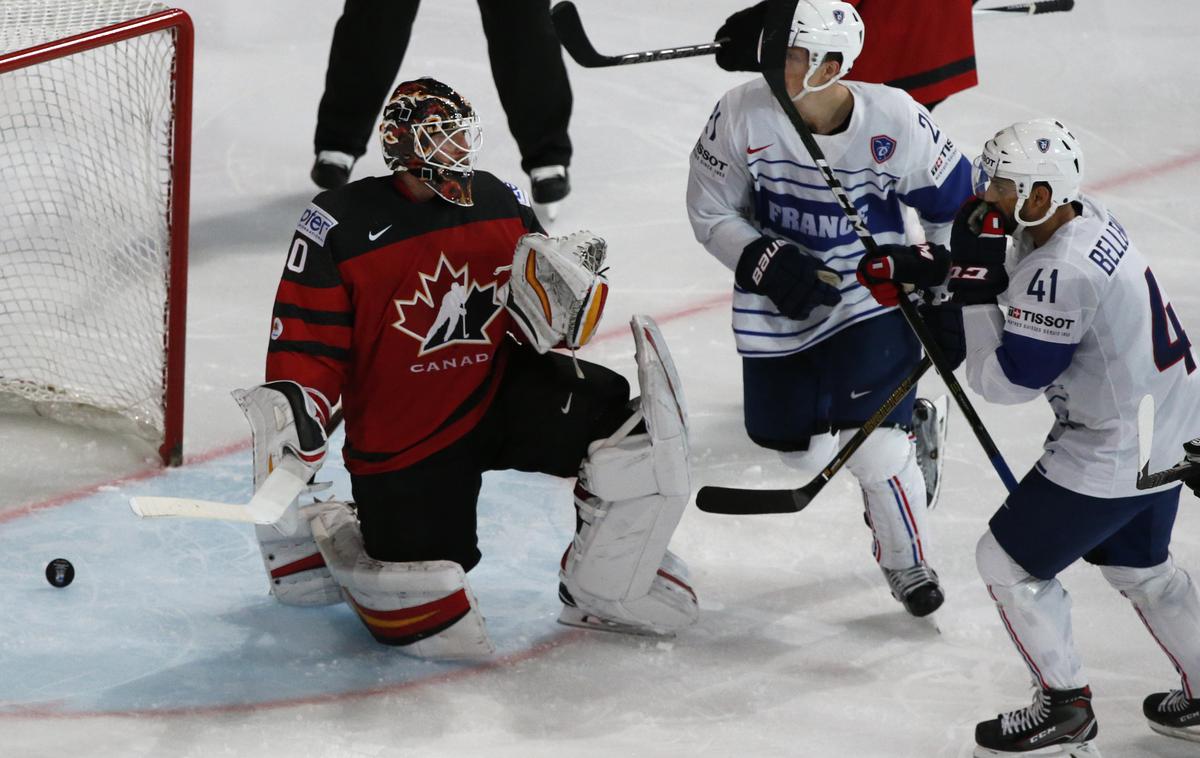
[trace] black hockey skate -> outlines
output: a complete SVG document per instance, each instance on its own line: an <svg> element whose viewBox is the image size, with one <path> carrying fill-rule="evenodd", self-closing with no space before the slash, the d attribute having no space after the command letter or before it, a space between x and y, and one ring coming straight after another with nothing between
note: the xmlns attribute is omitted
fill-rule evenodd
<svg viewBox="0 0 1200 758"><path fill-rule="evenodd" d="M343 152L333 151L319 151L310 173L310 178L320 187L324 189L335 189L348 183L351 171L355 162L355 157Z"/></svg>
<svg viewBox="0 0 1200 758"><path fill-rule="evenodd" d="M1039 689L1035 694L1032 704L1025 708L1002 714L996 718L977 724L975 758L988 758L1018 754L1040 756L1071 756L1075 758L1099 758L1100 754L1091 741L1097 736L1098 726L1091 705L1091 689L1086 686L1080 689L1066 690Z"/></svg>
<svg viewBox="0 0 1200 758"><path fill-rule="evenodd" d="M1182 690L1174 690L1170 692L1155 693L1149 696L1143 701L1143 711L1151 729L1165 735L1192 741L1200 742L1200 698L1187 698Z"/></svg>
<svg viewBox="0 0 1200 758"><path fill-rule="evenodd" d="M907 569L895 569L881 568L894 598L902 603L907 611L915 617L925 617L937 610L945 600L936 572L923 562Z"/></svg>
<svg viewBox="0 0 1200 758"><path fill-rule="evenodd" d="M530 171L532 201L539 216L549 221L556 219L560 202L570 193L569 179L566 167L559 165L537 167Z"/></svg>
<svg viewBox="0 0 1200 758"><path fill-rule="evenodd" d="M948 402L944 395L934 400L918 397L915 402L911 422L915 440L916 459L924 478L928 508L935 507L939 495L944 457L943 453L947 434Z"/></svg>

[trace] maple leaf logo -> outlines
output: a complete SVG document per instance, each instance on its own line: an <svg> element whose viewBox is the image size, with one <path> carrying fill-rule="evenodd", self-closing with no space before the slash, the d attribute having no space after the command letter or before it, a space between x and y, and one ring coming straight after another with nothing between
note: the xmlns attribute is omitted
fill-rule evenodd
<svg viewBox="0 0 1200 758"><path fill-rule="evenodd" d="M455 269L442 253L432 276L422 271L418 274L420 283L409 300L394 299L399 319L391 325L418 341L421 346L418 356L423 356L454 344L492 344L486 331L487 327L500 311L496 280L483 285L469 277L469 264L464 263L461 268Z"/></svg>

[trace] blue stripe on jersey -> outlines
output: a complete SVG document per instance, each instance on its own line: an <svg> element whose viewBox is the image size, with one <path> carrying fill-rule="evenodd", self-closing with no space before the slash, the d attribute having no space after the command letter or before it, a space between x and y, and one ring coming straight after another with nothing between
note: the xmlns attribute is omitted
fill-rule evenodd
<svg viewBox="0 0 1200 758"><path fill-rule="evenodd" d="M904 203L916 209L925 220L935 223L944 223L952 221L962 205L973 193L970 161L960 155L960 160L946 178L940 188L932 185L918 188L898 196Z"/></svg>
<svg viewBox="0 0 1200 758"><path fill-rule="evenodd" d="M1051 343L1020 335L1005 332L1002 337L1002 342L996 353L999 364L1008 380L1016 385L1033 389L1041 389L1050 385L1070 364L1078 343L1071 344Z"/></svg>
<svg viewBox="0 0 1200 758"><path fill-rule="evenodd" d="M760 186L755 191L755 217L761 226L796 242L809 251L821 253L846 245L858 243L858 238L849 220L833 197L824 202L787 194L778 194ZM894 195L890 194L885 198L870 194L851 199L872 234L903 233L904 227L901 208Z"/></svg>
<svg viewBox="0 0 1200 758"><path fill-rule="evenodd" d="M810 344L845 326L876 314L891 307L883 305L858 313L831 325L824 321L816 323L798 331L785 333L763 332L734 328L734 334L748 336L774 338L785 338L803 335L819 327L830 326L827 330L822 332L809 342ZM741 354L776 352L795 352L795 349L784 351L751 351L739 350Z"/></svg>
<svg viewBox="0 0 1200 758"><path fill-rule="evenodd" d="M808 189L819 190L827 190L829 185L823 182L818 184L808 184L784 177L778 177L762 173L756 177L760 182L767 181L795 186ZM885 194L893 189L896 183L894 180L888 180L881 184L871 180L869 180L856 184L842 186L848 193L863 187L869 187Z"/></svg>
<svg viewBox="0 0 1200 758"><path fill-rule="evenodd" d="M843 174L848 176L861 173L868 172L880 177L885 177L892 180L898 180L902 177L870 167L854 170L848 170L831 166L832 171L836 174ZM787 159L769 159L761 158L748 162L747 166L752 167L758 163L773 164L783 164L820 173L820 169L813 165L806 165Z"/></svg>

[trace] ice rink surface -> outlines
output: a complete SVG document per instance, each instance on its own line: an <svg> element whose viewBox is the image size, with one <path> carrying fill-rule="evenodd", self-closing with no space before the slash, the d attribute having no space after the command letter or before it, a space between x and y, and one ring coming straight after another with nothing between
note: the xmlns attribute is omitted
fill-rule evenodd
<svg viewBox="0 0 1200 758"><path fill-rule="evenodd" d="M481 506L482 565L470 575L500 652L480 666L421 663L374 643L346 608L287 609L270 600L250 528L224 524L139 522L126 508L130 493L172 493L235 501L249 497L248 429L228 391L260 382L272 299L291 230L310 196L311 137L337 3L312 0L184 1L198 28L184 468L161 473L146 445L32 419L0 416L0 755L8 758L208 756L826 756L948 758L970 755L975 722L1028 703L1028 678L974 569L974 545L1005 491L958 414L952 415L945 483L926 548L948 591L939 629L908 617L890 596L873 560L856 487L841 475L800 515L733 518L686 511L672 548L689 562L703 612L699 624L668 643L575 631L556 625L555 570L573 524L569 482L503 472L487 476ZM795 486L805 478L748 441L741 425L740 367L729 332L729 274L694 242L683 205L688 153L719 94L751 75L728 74L703 58L590 71L569 64L574 92L572 194L554 230L592 229L609 239L612 289L602 338L582 354L635 378L627 318L637 311L658 319L681 371L691 412L695 483ZM1200 5L1186 0L1083 0L1071 14L982 18L975 27L981 85L940 105L934 116L970 156L995 129L1017 120L1050 115L1066 120L1082 142L1087 160L1085 188L1106 202L1151 261L1185 328L1200 334L1200 257L1196 242L1200 45ZM1150 733L1139 712L1144 695L1179 685L1174 672L1124 600L1085 564L1062 575L1075 601L1075 631L1096 698L1100 747L1108 758L1195 756L1199 747ZM482 168L528 187L490 77L477 7L467 0L441 0L421 8L402 76L435 75L469 96L486 122ZM579 0L583 20L601 53L618 53L705 41L738 3ZM1043 402L1006 408L976 404L1014 471L1023 474L1036 458L1052 416ZM1184 494L1173 550L1179 564L1200 571L1200 502ZM74 585L57 591L41 577L46 562L61 555L75 562ZM385 171L374 144L354 176ZM330 464L336 488L349 494L344 471ZM940 394L940 380L930 378L922 394Z"/></svg>

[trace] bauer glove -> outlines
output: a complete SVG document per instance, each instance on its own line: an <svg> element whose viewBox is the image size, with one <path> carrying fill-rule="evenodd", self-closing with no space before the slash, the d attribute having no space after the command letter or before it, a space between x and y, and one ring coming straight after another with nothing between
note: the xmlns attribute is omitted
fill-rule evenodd
<svg viewBox="0 0 1200 758"><path fill-rule="evenodd" d="M841 276L814 257L802 252L798 247L783 240L762 236L745 247L736 268L735 281L741 289L768 297L783 315L796 320L805 320L817 306L835 306L842 298L836 286Z"/></svg>

